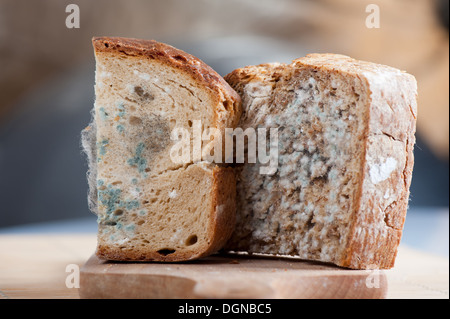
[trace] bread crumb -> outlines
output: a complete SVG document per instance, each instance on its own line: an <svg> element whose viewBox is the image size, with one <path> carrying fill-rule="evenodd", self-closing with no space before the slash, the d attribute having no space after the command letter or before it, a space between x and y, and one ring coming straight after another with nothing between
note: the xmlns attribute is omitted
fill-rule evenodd
<svg viewBox="0 0 450 319"><path fill-rule="evenodd" d="M134 74L141 78L142 79L146 81L149 81L150 79L150 75L147 73L140 72L136 70L134 70Z"/></svg>

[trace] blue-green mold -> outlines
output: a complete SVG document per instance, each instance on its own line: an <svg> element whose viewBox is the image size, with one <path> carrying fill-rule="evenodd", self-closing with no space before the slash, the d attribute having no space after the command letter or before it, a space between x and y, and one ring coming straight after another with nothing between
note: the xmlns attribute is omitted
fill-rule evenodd
<svg viewBox="0 0 450 319"><path fill-rule="evenodd" d="M128 159L127 163L131 166L136 166L139 172L140 173L144 173L146 168L147 168L147 160L141 156L145 148L145 144L141 142L137 145L134 158Z"/></svg>

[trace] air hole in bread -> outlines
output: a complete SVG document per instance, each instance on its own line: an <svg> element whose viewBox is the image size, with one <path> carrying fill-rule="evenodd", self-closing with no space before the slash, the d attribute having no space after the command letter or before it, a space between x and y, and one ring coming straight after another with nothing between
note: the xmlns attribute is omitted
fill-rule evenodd
<svg viewBox="0 0 450 319"><path fill-rule="evenodd" d="M115 216L119 216L123 214L125 212L121 209L116 209L118 210L114 211L114 214Z"/></svg>
<svg viewBox="0 0 450 319"><path fill-rule="evenodd" d="M143 88L140 86L135 86L134 88L134 92L139 96L143 96L144 92Z"/></svg>
<svg viewBox="0 0 450 319"><path fill-rule="evenodd" d="M226 111L227 110L228 112L229 108L229 103L230 105L229 101L225 101L224 100L223 105Z"/></svg>
<svg viewBox="0 0 450 319"><path fill-rule="evenodd" d="M141 86L137 86L135 87L134 88L134 92L140 97L144 99L154 100L154 96L149 93L144 91L144 90Z"/></svg>
<svg viewBox="0 0 450 319"><path fill-rule="evenodd" d="M174 57L173 55L173 58L180 61L187 62L187 59L183 56L179 55L175 55Z"/></svg>
<svg viewBox="0 0 450 319"><path fill-rule="evenodd" d="M197 235L191 235L191 237L190 235L186 241L186 245L188 246L195 245L193 244L197 243L198 239Z"/></svg>
<svg viewBox="0 0 450 319"><path fill-rule="evenodd" d="M161 249L157 251L160 254L164 256L168 256L167 255L175 253L176 250L167 248L163 249Z"/></svg>
<svg viewBox="0 0 450 319"><path fill-rule="evenodd" d="M306 224L306 226L308 230L312 229L315 225L315 224L313 221L312 223L313 215L311 215L308 220Z"/></svg>
<svg viewBox="0 0 450 319"><path fill-rule="evenodd" d="M116 226L117 223L112 221L107 221L109 222L104 222L103 225L110 226Z"/></svg>
<svg viewBox="0 0 450 319"><path fill-rule="evenodd" d="M131 116L129 120L129 123L132 125L140 125L142 124L142 120L139 118L135 116Z"/></svg>

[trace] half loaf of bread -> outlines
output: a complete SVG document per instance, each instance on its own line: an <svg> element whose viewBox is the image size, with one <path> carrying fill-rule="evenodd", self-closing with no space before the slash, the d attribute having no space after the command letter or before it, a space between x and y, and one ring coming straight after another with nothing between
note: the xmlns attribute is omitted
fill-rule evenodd
<svg viewBox="0 0 450 319"><path fill-rule="evenodd" d="M275 174L260 174L261 164L246 164L237 168L237 221L236 228L226 248L230 250L264 254L293 255L306 259L333 263L340 266L358 269L393 267L406 215L413 164L417 107L416 100L417 89L414 77L391 67L359 61L342 55L326 54L312 54L288 64L266 64L238 69L224 77L242 98L243 112L239 125L243 129L251 127L278 128L278 166Z"/></svg>
<svg viewBox="0 0 450 319"><path fill-rule="evenodd" d="M133 39L100 37L93 39L96 63L95 103L93 121L82 133L82 142L89 159L88 179L90 186L89 202L91 210L98 215L98 235L97 256L107 260L158 261L180 261L194 259L214 253L221 248L230 236L234 226L235 216L235 176L232 169L201 161L190 156L188 161L182 162L174 161L171 156L172 149L177 141L171 133L176 127L191 132L194 121L202 124L202 129L213 128L222 131L227 127L235 127L240 115L240 98L220 76L202 61L174 47L154 41Z"/></svg>

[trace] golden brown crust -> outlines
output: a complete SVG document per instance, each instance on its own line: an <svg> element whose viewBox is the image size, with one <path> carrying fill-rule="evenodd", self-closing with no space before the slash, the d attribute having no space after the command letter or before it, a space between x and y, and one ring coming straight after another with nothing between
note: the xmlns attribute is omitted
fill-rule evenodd
<svg viewBox="0 0 450 319"><path fill-rule="evenodd" d="M283 73L283 71L286 67L286 64L278 63L267 63L258 65L254 66L248 66L243 68L237 69L231 72L224 77L225 81L237 92L242 92L244 86L248 83L254 81L262 81L275 83L279 80Z"/></svg>

